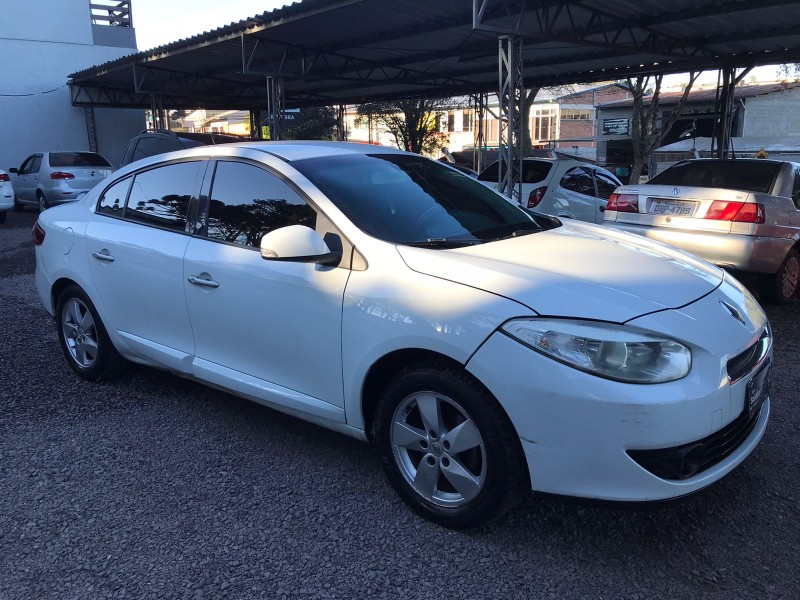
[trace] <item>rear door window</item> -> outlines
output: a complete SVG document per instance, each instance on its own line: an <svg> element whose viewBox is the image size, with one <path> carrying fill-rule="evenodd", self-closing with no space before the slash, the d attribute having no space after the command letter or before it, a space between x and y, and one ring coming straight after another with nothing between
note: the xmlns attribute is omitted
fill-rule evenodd
<svg viewBox="0 0 800 600"><path fill-rule="evenodd" d="M229 161L219 161L213 179L206 222L207 238L247 247L258 248L263 235L275 229L291 225L301 225L316 228L316 211L293 189L273 173L251 164Z"/></svg>
<svg viewBox="0 0 800 600"><path fill-rule="evenodd" d="M597 187L597 197L598 197L607 201L616 188L622 184L605 173L599 170L593 170Z"/></svg>
<svg viewBox="0 0 800 600"><path fill-rule="evenodd" d="M163 166L136 174L128 199L124 215L126 219L177 231L185 231L190 203L198 174L201 161L194 161Z"/></svg>
<svg viewBox="0 0 800 600"><path fill-rule="evenodd" d="M582 167L575 167L568 170L562 178L559 185L564 189L576 192L585 195L594 197L595 193L594 182L591 173L586 169Z"/></svg>
<svg viewBox="0 0 800 600"><path fill-rule="evenodd" d="M676 164L649 180L648 184L703 187L707 187L740 190L762 193L770 193L781 167L780 163L754 160L728 160L722 161L700 160L680 163Z"/></svg>
<svg viewBox="0 0 800 600"><path fill-rule="evenodd" d="M107 214L122 217L123 210L125 205L132 178L128 177L109 187L103 194L98 204L96 213L103 214Z"/></svg>

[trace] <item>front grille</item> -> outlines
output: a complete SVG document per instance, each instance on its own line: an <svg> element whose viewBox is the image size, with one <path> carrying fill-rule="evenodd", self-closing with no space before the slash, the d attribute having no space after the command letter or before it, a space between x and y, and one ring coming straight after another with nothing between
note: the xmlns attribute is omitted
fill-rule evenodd
<svg viewBox="0 0 800 600"><path fill-rule="evenodd" d="M730 424L718 431L700 440L669 448L644 450L628 450L627 454L642 467L658 477L669 480L680 480L689 478L719 463L736 450L747 438L753 430L763 407L752 413L746 410Z"/></svg>
<svg viewBox="0 0 800 600"><path fill-rule="evenodd" d="M728 377L731 383L735 382L752 372L767 354L771 343L770 329L768 325L758 340L744 351L728 361L727 366Z"/></svg>

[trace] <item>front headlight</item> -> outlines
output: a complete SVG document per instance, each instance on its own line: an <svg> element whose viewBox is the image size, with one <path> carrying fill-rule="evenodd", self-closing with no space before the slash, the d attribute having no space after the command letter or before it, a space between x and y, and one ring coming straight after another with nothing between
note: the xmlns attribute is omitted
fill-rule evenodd
<svg viewBox="0 0 800 600"><path fill-rule="evenodd" d="M586 321L551 319L516 319L503 324L503 330L509 335L538 352L576 368L605 378L634 383L659 383L680 379L688 374L691 364L691 351L681 343L635 327Z"/></svg>

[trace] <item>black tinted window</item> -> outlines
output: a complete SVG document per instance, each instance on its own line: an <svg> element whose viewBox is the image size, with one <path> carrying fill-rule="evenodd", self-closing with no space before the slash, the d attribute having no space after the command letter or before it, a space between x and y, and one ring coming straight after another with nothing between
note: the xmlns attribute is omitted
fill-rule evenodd
<svg viewBox="0 0 800 600"><path fill-rule="evenodd" d="M589 196L595 196L595 192L593 180L590 172L582 167L574 167L565 173L560 182L560 186L564 189L572 191Z"/></svg>
<svg viewBox="0 0 800 600"><path fill-rule="evenodd" d="M35 156L29 156L23 163L19 169L19 175L30 173L34 162Z"/></svg>
<svg viewBox="0 0 800 600"><path fill-rule="evenodd" d="M478 180L483 181L490 181L497 182L498 178L499 164L498 162L494 162L484 169L478 176Z"/></svg>
<svg viewBox="0 0 800 600"><path fill-rule="evenodd" d="M156 137L146 137L138 140L137 144L135 148L131 162L157 154L158 138Z"/></svg>
<svg viewBox="0 0 800 600"><path fill-rule="evenodd" d="M173 138L168 137L164 137L160 139L157 151L158 154L174 151L180 150L182 148L178 140Z"/></svg>
<svg viewBox="0 0 800 600"><path fill-rule="evenodd" d="M217 164L212 187L207 220L207 237L244 246L258 247L263 235L275 229L290 225L304 225L312 228L316 227L316 212L293 189L272 173L253 165L235 162L222 161Z"/></svg>
<svg viewBox="0 0 800 600"><path fill-rule="evenodd" d="M544 161L535 161L523 160L522 173L522 183L539 183L547 178L552 168L552 164Z"/></svg>
<svg viewBox="0 0 800 600"><path fill-rule="evenodd" d="M370 155L352 154L294 161L293 165L315 184L354 224L372 236L395 243L430 243L445 239L450 242L476 243L508 236L520 231L533 231L540 227L533 216L473 179L466 177L436 161L417 156L401 154L382 154Z"/></svg>
<svg viewBox="0 0 800 600"><path fill-rule="evenodd" d="M649 180L648 184L707 187L741 190L754 192L769 193L777 176L781 165L777 163L755 160L727 160L723 161L701 160L699 161L689 161L676 164Z"/></svg>
<svg viewBox="0 0 800 600"><path fill-rule="evenodd" d="M598 197L605 200L609 200L610 196L618 186L622 185L620 182L614 179L610 175L598 170L594 170L595 179L596 179Z"/></svg>
<svg viewBox="0 0 800 600"><path fill-rule="evenodd" d="M186 225L186 218L199 167L202 162L190 162L164 166L140 173L135 176L125 212L125 218L171 229L183 231Z"/></svg>
<svg viewBox="0 0 800 600"><path fill-rule="evenodd" d="M42 161L42 156L40 155L34 157L30 165L28 172L33 173L39 173Z"/></svg>
<svg viewBox="0 0 800 600"><path fill-rule="evenodd" d="M792 192L792 199L796 207L800 210L800 168L796 168L794 172L794 180Z"/></svg>
<svg viewBox="0 0 800 600"><path fill-rule="evenodd" d="M111 167L110 163L99 154L90 152L56 152L49 155L50 167Z"/></svg>
<svg viewBox="0 0 800 600"><path fill-rule="evenodd" d="M115 215L121 217L132 178L126 178L111 186L105 191L98 204L97 213Z"/></svg>

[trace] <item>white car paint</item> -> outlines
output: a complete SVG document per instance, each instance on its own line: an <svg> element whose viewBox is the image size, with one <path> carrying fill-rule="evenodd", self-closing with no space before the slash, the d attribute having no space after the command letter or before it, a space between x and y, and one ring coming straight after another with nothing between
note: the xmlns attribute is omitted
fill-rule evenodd
<svg viewBox="0 0 800 600"><path fill-rule="evenodd" d="M0 213L4 214L13 209L14 206L15 194L14 188L9 175L6 171L0 169Z"/></svg>
<svg viewBox="0 0 800 600"><path fill-rule="evenodd" d="M55 315L53 286L66 278L77 283L93 301L116 349L129 360L171 370L363 440L370 436L370 424L365 422L364 385L372 366L394 352L425 350L461 365L486 387L509 417L524 449L533 490L608 500L647 500L671 498L699 490L730 472L752 451L765 431L770 406L767 399L753 430L736 450L713 467L680 481L667 481L640 467L625 450L671 447L703 438L732 423L742 411L747 384L758 368L736 383L728 382L726 362L756 342L768 327L763 311L744 288L722 270L665 245L593 225L567 222L549 231L457 249L416 248L382 241L361 231L326 196L292 166L292 160L352 153L397 153L358 145L275 143L201 148L175 153L170 158L238 157L275 169L307 195L355 248L353 268L327 267L313 263L264 261L258 252L95 214L94 208L104 187L125 175L165 159L159 156L129 165L76 203L47 210L38 220L47 237L37 249L37 290L46 309ZM634 325L678 340L693 352L689 375L666 383L638 385L605 379L565 365L527 347L501 330L505 321L539 315ZM742 321L738 323L720 302L735 308ZM757 368L772 358L772 345Z"/></svg>

